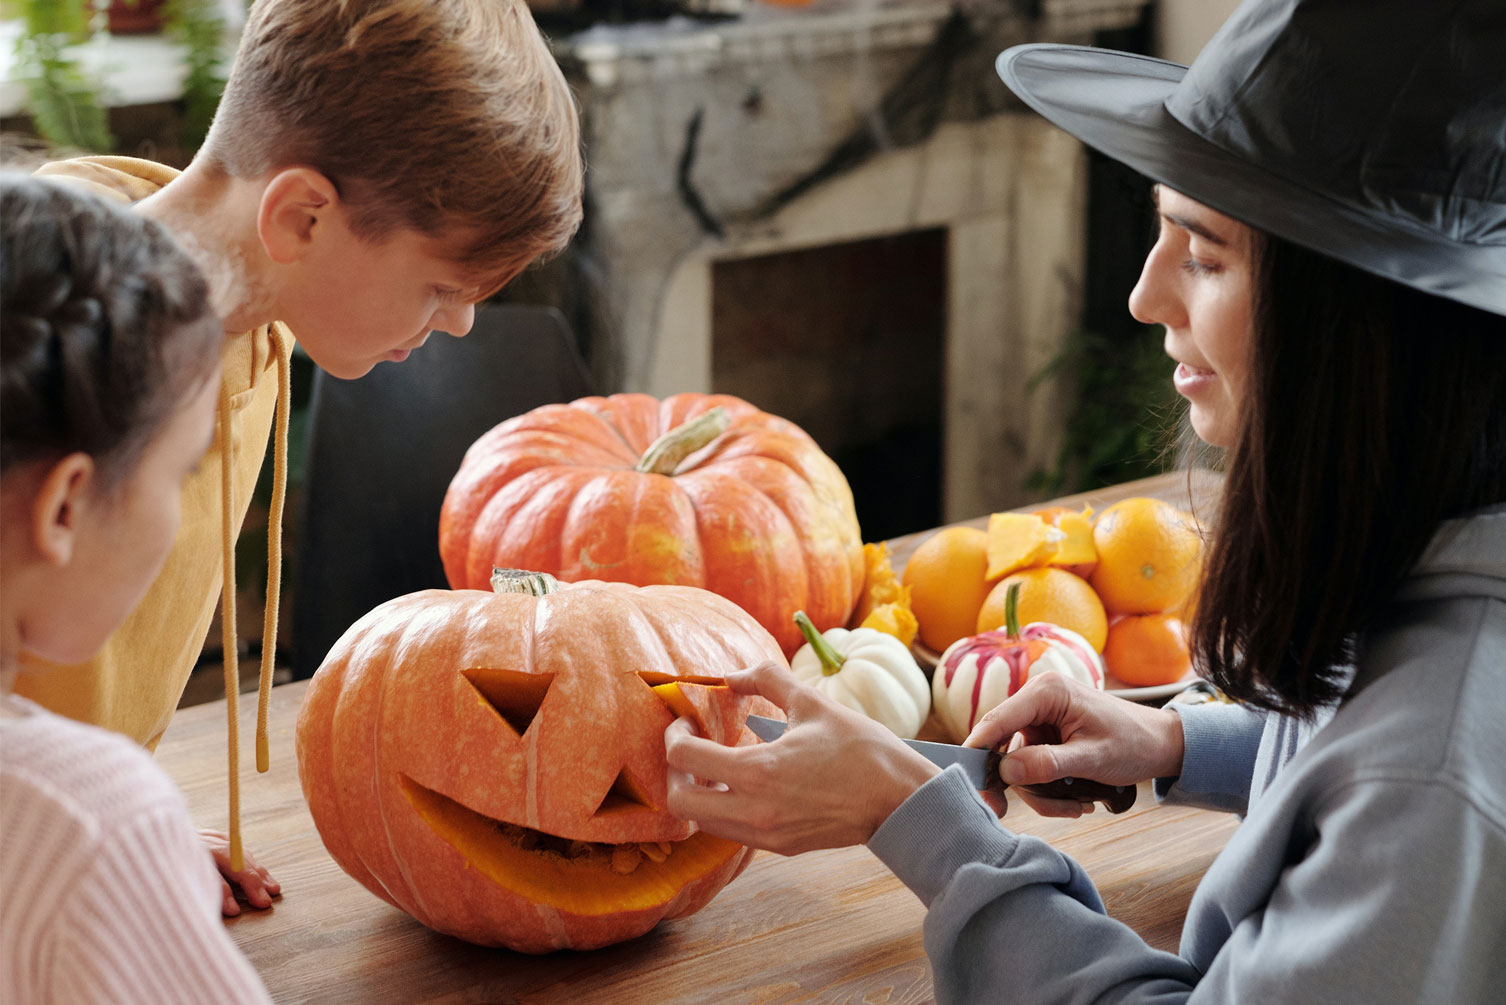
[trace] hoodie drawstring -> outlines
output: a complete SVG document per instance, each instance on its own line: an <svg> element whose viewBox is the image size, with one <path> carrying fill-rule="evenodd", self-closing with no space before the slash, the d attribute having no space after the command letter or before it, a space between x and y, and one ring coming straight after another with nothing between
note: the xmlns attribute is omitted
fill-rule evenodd
<svg viewBox="0 0 1506 1005"><path fill-rule="evenodd" d="M286 493L289 416L291 390L289 348L279 327L272 324L269 328L277 358L278 380L274 442L274 464L272 494L268 521L268 567L262 657L260 670L256 743L257 771L262 774L269 770L268 725L270 695L273 682L280 601L282 565L282 525Z"/></svg>
<svg viewBox="0 0 1506 1005"><path fill-rule="evenodd" d="M234 522L233 439L230 423L230 399L228 386L222 380L218 412L222 493L222 584L221 613L224 684L227 705L229 854L231 870L237 872L245 869L239 822L239 755L238 714L239 678L235 591L234 536L231 530Z"/></svg>
<svg viewBox="0 0 1506 1005"><path fill-rule="evenodd" d="M222 382L218 414L222 491L222 647L227 708L229 851L231 871L244 870L244 854L241 835L239 788L239 670L236 607L234 539L234 454L228 386ZM268 519L268 577L258 697L256 740L257 771L264 772L269 768L268 713L274 671L281 582L281 541L287 477L287 450L290 396L290 361L287 340L276 324L267 326L277 360L278 380L273 447L274 465L272 496Z"/></svg>

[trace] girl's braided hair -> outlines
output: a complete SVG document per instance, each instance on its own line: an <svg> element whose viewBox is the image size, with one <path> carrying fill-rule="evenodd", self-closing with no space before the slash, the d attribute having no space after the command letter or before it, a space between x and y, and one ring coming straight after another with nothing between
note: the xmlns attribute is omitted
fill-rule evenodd
<svg viewBox="0 0 1506 1005"><path fill-rule="evenodd" d="M84 452L95 458L103 491L115 488L162 423L213 373L224 337L198 270L161 225L69 186L16 174L0 174L0 439L0 471L11 472L14 465Z"/></svg>

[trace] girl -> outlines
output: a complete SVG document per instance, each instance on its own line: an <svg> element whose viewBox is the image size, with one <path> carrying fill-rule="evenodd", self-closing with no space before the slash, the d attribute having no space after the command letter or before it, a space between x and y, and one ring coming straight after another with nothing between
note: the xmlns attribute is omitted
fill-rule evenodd
<svg viewBox="0 0 1506 1005"><path fill-rule="evenodd" d="M139 600L163 563L178 528L180 487L213 441L222 333L201 277L159 225L52 183L10 175L0 178L3 257L0 261L0 764L0 888L5 892L0 937L0 1001L267 1001L264 987L222 926L218 877L175 787L140 747L117 734L63 718L11 693L22 651L65 664L89 658Z"/></svg>
<svg viewBox="0 0 1506 1005"><path fill-rule="evenodd" d="M728 679L787 708L792 726L771 745L726 749L696 737L684 719L667 731L671 808L715 833L786 853L863 840L929 907L925 940L940 1000L1497 1001L1506 971L1506 418L1506 39L1496 2L1453 2L1446 13L1400 0L1352 4L1268 0L1243 6L1189 69L1122 53L1062 46L1019 46L999 59L1005 82L1058 125L1156 179L1160 232L1129 303L1136 318L1162 326L1197 436L1227 451L1227 479L1193 629L1201 669L1241 704L1146 709L1044 674L980 721L968 744L1012 748L1000 772L1013 785L1073 776L1124 784L1154 777L1158 796L1236 811L1246 819L1203 880L1188 912L1179 956L1154 950L1111 918L1081 868L1042 842L1006 831L956 772L939 773L879 728L765 666ZM1083 808L1024 796L1041 812L1075 816Z"/></svg>

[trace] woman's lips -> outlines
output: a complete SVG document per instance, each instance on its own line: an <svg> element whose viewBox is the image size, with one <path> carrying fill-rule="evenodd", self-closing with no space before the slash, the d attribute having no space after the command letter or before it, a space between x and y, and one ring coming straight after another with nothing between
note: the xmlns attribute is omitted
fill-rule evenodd
<svg viewBox="0 0 1506 1005"><path fill-rule="evenodd" d="M412 351L408 349L401 348L392 351L387 358L397 362L401 362L407 359Z"/></svg>
<svg viewBox="0 0 1506 1005"><path fill-rule="evenodd" d="M1197 368L1185 363L1179 363L1174 372L1173 381L1175 390L1185 397L1191 397L1209 389L1219 380L1214 371Z"/></svg>

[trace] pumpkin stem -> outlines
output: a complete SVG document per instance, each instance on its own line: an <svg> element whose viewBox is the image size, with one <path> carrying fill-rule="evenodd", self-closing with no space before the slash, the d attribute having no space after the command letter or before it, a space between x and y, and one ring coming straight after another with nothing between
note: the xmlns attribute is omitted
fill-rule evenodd
<svg viewBox="0 0 1506 1005"><path fill-rule="evenodd" d="M1005 626L1007 634L1012 640L1020 636L1020 626L1018 616L1018 600L1021 588L1021 583L1017 581L1010 584L1007 589L1005 603Z"/></svg>
<svg viewBox="0 0 1506 1005"><path fill-rule="evenodd" d="M671 475L684 458L705 446L725 432L730 424L730 418L723 407L716 406L701 415L670 430L651 444L634 467L637 472Z"/></svg>
<svg viewBox="0 0 1506 1005"><path fill-rule="evenodd" d="M796 611L794 615L795 622L821 662L823 676L835 675L840 669L847 658L836 651L829 642L815 627L806 614L802 611Z"/></svg>
<svg viewBox="0 0 1506 1005"><path fill-rule="evenodd" d="M494 568L490 580L494 592L499 594L518 593L541 597L558 591L561 587L558 581L552 574L523 570Z"/></svg>

